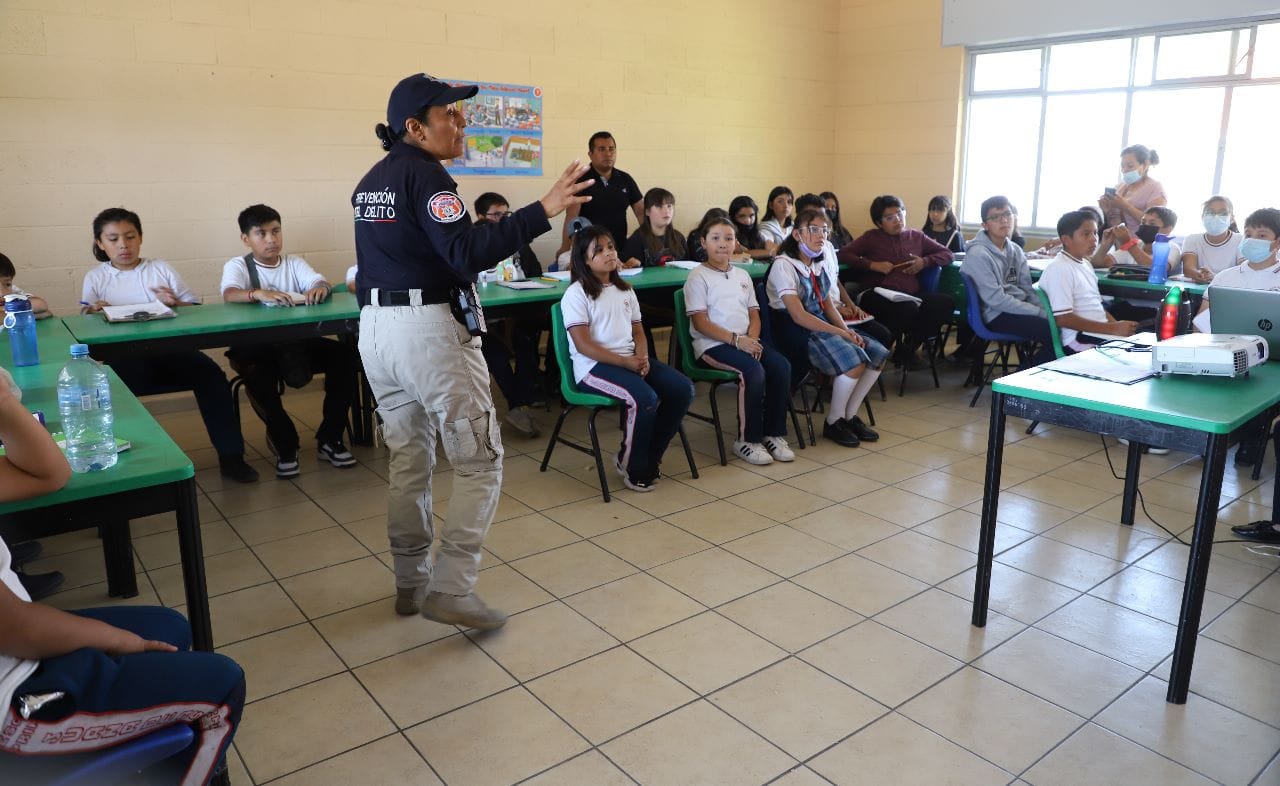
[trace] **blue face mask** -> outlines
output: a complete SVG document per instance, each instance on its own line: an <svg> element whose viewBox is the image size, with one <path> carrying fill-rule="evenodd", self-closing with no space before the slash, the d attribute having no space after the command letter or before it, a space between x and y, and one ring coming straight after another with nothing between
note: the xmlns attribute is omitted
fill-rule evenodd
<svg viewBox="0 0 1280 786"><path fill-rule="evenodd" d="M804 243L802 241L799 245L800 250L808 259L813 260L823 257L823 250L813 251Z"/></svg>
<svg viewBox="0 0 1280 786"><path fill-rule="evenodd" d="M1121 178L1124 183L1128 185L1134 184L1141 179L1142 175L1137 169L1128 171L1122 173Z"/></svg>
<svg viewBox="0 0 1280 786"><path fill-rule="evenodd" d="M1271 254L1271 241L1259 238L1245 238L1241 243L1239 249L1240 255L1247 261L1251 263L1259 263L1265 261Z"/></svg>
<svg viewBox="0 0 1280 786"><path fill-rule="evenodd" d="M1210 214L1202 217L1202 223L1207 233L1211 235L1218 235L1222 234L1228 230L1230 225L1230 218L1226 216L1222 216L1214 214Z"/></svg>

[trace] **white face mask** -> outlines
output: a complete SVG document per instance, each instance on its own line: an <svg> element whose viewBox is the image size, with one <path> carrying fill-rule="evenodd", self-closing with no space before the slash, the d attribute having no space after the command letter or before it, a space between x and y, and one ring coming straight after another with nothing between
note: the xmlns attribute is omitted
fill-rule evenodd
<svg viewBox="0 0 1280 786"><path fill-rule="evenodd" d="M1260 263L1267 259L1271 254L1271 242L1260 238L1245 238L1241 243L1239 249L1240 255L1247 261L1251 263Z"/></svg>
<svg viewBox="0 0 1280 786"><path fill-rule="evenodd" d="M1121 178L1124 183L1128 185L1134 184L1141 179L1142 175L1137 169L1128 171L1122 173Z"/></svg>
<svg viewBox="0 0 1280 786"><path fill-rule="evenodd" d="M1202 223L1207 233L1211 235L1220 235L1227 231L1231 222L1230 217L1211 214L1202 216Z"/></svg>

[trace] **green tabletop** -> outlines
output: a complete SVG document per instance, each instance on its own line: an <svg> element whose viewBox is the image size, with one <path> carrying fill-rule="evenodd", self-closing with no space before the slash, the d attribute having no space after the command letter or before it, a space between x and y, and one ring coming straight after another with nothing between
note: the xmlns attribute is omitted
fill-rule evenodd
<svg viewBox="0 0 1280 786"><path fill-rule="evenodd" d="M115 436L132 442L133 448L121 453L116 466L102 471L73 475L68 485L59 491L29 500L0 504L0 516L24 510L44 508L64 503L194 478L194 467L189 459L117 376L107 368L111 388ZM12 367L7 342L0 354L0 364L8 369L23 392L23 405L29 410L43 410L49 431L61 431L57 402L56 381L64 362L61 358L34 366L19 368Z"/></svg>
<svg viewBox="0 0 1280 786"><path fill-rule="evenodd" d="M1248 377L1237 379L1183 375L1167 375L1127 385L1073 376L1038 368L1020 372L993 380L992 387L995 392L1076 407L1210 433L1228 434L1280 401L1280 362L1269 362L1252 369Z"/></svg>
<svg viewBox="0 0 1280 786"><path fill-rule="evenodd" d="M483 284L478 287L481 303L485 308L499 308L534 303L560 301L570 282L536 279L551 286L545 289L514 290L497 284ZM674 288L681 287L688 276L688 271L678 267L664 266L645 268L637 275L624 277L626 281L637 289L659 288L663 287ZM754 279L762 278L768 269L768 264L754 262L736 266L746 271Z"/></svg>
<svg viewBox="0 0 1280 786"><path fill-rule="evenodd" d="M68 330L82 343L96 345L179 337L205 333L220 333L316 323L330 320L359 319L359 309L353 294L336 292L324 303L307 306L283 307L268 307L260 304L218 303L178 308L176 318L140 322L108 323L102 314L70 316L62 319Z"/></svg>

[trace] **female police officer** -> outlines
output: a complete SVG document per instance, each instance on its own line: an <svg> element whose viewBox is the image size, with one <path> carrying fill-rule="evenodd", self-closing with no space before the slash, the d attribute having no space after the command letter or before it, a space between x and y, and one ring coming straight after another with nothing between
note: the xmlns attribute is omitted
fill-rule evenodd
<svg viewBox="0 0 1280 786"><path fill-rule="evenodd" d="M421 73L401 80L390 94L386 124L374 129L388 154L365 175L352 194L361 314L359 351L377 403L389 456L388 530L397 583L396 612L479 629L494 629L506 622L504 613L487 607L473 592L484 538L493 519L500 492L503 451L478 335L484 326L473 286L477 276L551 228L548 219L588 199L577 195L592 182L574 183L587 169L575 160L543 199L523 207L502 222L473 225L455 183L440 162L463 155L465 122L457 102L476 94L476 86L452 86ZM429 551L434 533L431 506L431 477L438 438L455 473L453 491L433 570Z"/></svg>

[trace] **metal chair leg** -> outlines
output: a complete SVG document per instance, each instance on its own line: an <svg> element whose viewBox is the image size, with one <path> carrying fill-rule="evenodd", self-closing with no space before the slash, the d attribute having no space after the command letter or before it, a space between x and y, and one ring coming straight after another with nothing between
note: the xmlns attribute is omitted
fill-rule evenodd
<svg viewBox="0 0 1280 786"><path fill-rule="evenodd" d="M720 461L721 466L727 466L727 460L717 400L717 394L719 383L712 383L710 389L709 393L712 416L712 423L715 433Z"/></svg>
<svg viewBox="0 0 1280 786"><path fill-rule="evenodd" d="M547 468L554 448L558 440L563 423L569 413L574 407L570 405L565 405L562 409L550 437L544 457L539 470L545 472Z"/></svg>
<svg viewBox="0 0 1280 786"><path fill-rule="evenodd" d="M697 479L699 475L690 445L686 434L682 424L678 431L691 473L692 479Z"/></svg>
<svg viewBox="0 0 1280 786"><path fill-rule="evenodd" d="M595 419L600 410L593 407L587 423L593 455L595 462L604 502L608 503L612 500L605 471L602 454L599 447L596 428Z"/></svg>

